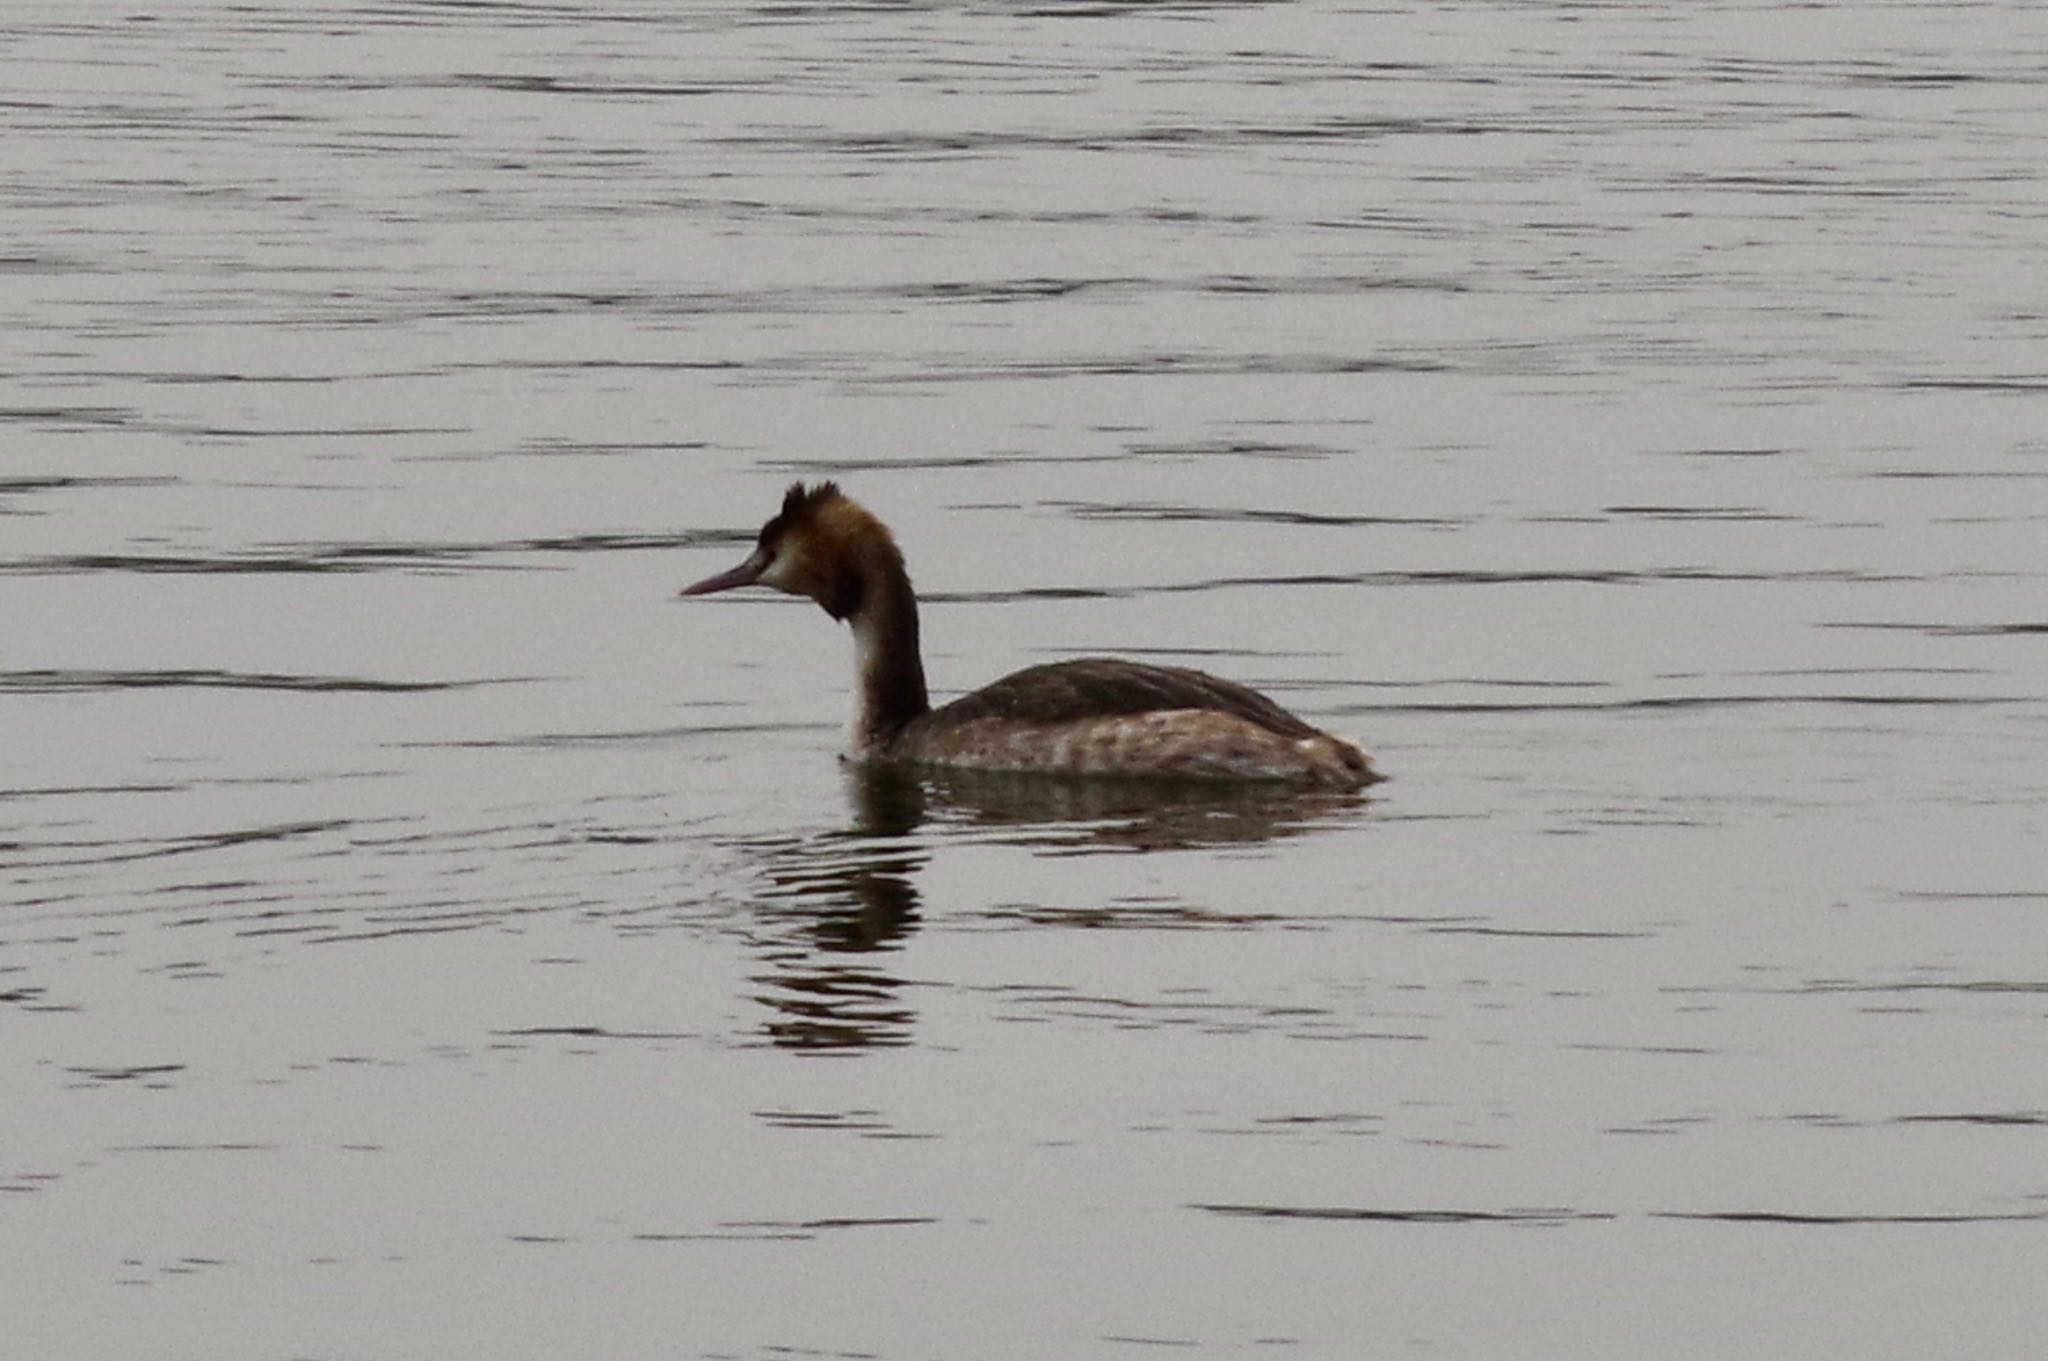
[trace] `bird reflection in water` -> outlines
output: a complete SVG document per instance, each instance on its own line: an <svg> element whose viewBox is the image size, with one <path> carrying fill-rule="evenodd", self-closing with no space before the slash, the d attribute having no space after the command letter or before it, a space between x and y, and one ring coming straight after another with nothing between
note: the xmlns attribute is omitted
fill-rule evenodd
<svg viewBox="0 0 2048 1361"><path fill-rule="evenodd" d="M918 893L911 878L930 855L911 835L924 821L923 790L914 780L849 774L849 791L854 810L851 827L782 847L766 873L772 886L760 908L763 923L774 928L761 954L766 971L752 978L763 990L756 999L777 1013L764 1029L773 1044L794 1049L830 1052L909 1044L915 1013L900 997L907 981L880 966L880 957L897 950L918 923Z"/></svg>
<svg viewBox="0 0 2048 1361"><path fill-rule="evenodd" d="M903 996L914 983L881 965L920 924L921 898L914 878L951 831L983 840L992 829L1008 844L1067 854L1193 849L1279 841L1344 822L1370 802L1363 793L1233 784L1068 778L1038 774L849 767L844 772L852 815L848 828L778 846L766 871L770 886L759 905L758 920L764 928L757 1000L777 1014L764 1027L772 1044L803 1051L843 1052L910 1043L917 1014Z"/></svg>
<svg viewBox="0 0 2048 1361"><path fill-rule="evenodd" d="M930 770L921 775L927 796L956 819L977 827L1017 829L1007 842L1075 851L1196 849L1279 841L1322 829L1369 805L1371 797L1360 791L1299 789L1260 784L1131 778L1108 779L1066 778L1042 774L968 770Z"/></svg>

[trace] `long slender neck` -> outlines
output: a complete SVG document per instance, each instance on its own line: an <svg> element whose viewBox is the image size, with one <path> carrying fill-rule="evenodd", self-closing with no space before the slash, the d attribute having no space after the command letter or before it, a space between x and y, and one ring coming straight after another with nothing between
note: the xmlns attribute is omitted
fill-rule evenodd
<svg viewBox="0 0 2048 1361"><path fill-rule="evenodd" d="M857 689L850 740L857 751L886 742L910 722L930 709L921 657L918 614L914 591L900 562L883 560L868 563L859 602L849 617L856 645Z"/></svg>

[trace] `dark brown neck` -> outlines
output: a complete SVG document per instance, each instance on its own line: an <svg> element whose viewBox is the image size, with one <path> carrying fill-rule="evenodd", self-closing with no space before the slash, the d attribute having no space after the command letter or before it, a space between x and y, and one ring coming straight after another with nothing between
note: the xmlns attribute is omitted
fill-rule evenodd
<svg viewBox="0 0 2048 1361"><path fill-rule="evenodd" d="M918 613L914 592L906 573L897 563L870 563L858 606L848 618L855 634L858 690L852 737L859 748L886 741L930 708L921 657Z"/></svg>

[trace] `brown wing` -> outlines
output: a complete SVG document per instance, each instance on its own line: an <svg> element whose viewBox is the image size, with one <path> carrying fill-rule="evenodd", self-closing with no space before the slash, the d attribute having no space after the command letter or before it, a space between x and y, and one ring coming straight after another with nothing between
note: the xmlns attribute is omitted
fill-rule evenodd
<svg viewBox="0 0 2048 1361"><path fill-rule="evenodd" d="M1104 658L1086 658L1026 668L940 707L931 717L950 724L990 717L1033 723L1054 723L1099 716L1193 709L1227 712L1285 737L1315 736L1318 730L1252 689L1196 670Z"/></svg>

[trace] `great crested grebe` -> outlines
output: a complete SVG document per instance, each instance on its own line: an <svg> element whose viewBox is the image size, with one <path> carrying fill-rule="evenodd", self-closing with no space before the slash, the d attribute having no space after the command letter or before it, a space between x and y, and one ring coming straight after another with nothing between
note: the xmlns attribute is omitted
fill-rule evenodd
<svg viewBox="0 0 2048 1361"><path fill-rule="evenodd" d="M1382 778L1356 744L1319 730L1252 689L1195 670L1104 658L1088 658L1026 668L934 709L929 703L920 650L917 602L901 553L887 527L828 481L810 488L794 483L744 563L683 589L686 597L757 584L809 598L854 630L858 689L847 758L882 765L931 765L989 770L1271 782L1354 790Z"/></svg>

